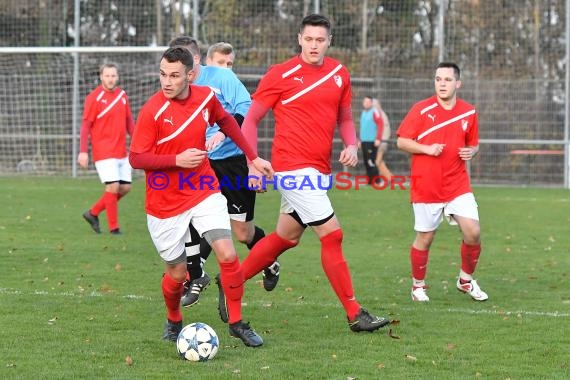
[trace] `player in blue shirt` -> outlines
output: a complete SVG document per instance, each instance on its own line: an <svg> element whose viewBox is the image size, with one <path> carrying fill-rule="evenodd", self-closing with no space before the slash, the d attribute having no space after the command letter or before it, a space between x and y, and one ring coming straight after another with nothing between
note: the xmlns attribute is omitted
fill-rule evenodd
<svg viewBox="0 0 570 380"><path fill-rule="evenodd" d="M253 221L256 192L248 189L244 180L249 174L246 157L231 139L225 137L219 130L219 126L215 125L207 130L207 146L213 147L208 154L212 166L220 182L222 194L226 197L232 230L238 241L245 244L250 249L261 239L265 236L264 230L255 225ZM225 110L232 114L241 127L242 123L251 103L251 96L243 84L231 69L212 66L205 66L200 64L201 56L199 45L194 38L187 36L180 36L170 41L169 46L182 46L187 48L194 57L195 64L194 68L195 74L193 84L211 87ZM181 303L185 307L192 306L198 302L200 294L210 284L210 278L203 270L203 266L212 249L190 223L191 241L186 244L187 264L190 280L185 283L185 288ZM263 271L263 281L265 289L269 291L273 290L277 284L279 277L279 264L277 261ZM241 185L239 189L235 182L239 177ZM225 187L223 183L232 185Z"/></svg>

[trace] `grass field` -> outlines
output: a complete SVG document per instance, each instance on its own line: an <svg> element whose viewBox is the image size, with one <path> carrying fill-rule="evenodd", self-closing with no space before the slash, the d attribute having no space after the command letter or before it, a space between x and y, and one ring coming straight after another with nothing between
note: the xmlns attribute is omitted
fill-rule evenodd
<svg viewBox="0 0 570 380"><path fill-rule="evenodd" d="M330 191L330 195L345 232L344 250L351 269L356 294L363 307L401 322L375 334L349 332L343 311L322 273L318 241L309 230L299 246L281 257L281 281L274 292L264 292L258 277L247 284L243 312L266 343L259 349L248 348L231 338L217 314L217 291L214 284L203 294L200 304L184 311L185 323L203 321L215 328L222 342L217 358L204 364L179 360L174 345L160 340L165 317L160 285L163 266L149 238L143 207L144 181L135 181L133 192L119 204L122 236L92 233L80 216L100 194L101 187L95 179L1 178L0 187L0 379L373 379L567 379L570 375L570 233L570 192L558 189L476 188L483 231L483 250L477 276L482 287L491 297L486 303L476 303L454 289L458 272L460 235L455 228L442 224L431 252L428 274L430 302L426 304L411 303L408 252L413 237L411 212L406 191L378 191L368 188L357 191ZM258 198L257 224L272 232L278 209L278 193L271 191ZM206 265L211 276L218 272L214 259ZM237 247L241 257L246 257L245 247Z"/></svg>

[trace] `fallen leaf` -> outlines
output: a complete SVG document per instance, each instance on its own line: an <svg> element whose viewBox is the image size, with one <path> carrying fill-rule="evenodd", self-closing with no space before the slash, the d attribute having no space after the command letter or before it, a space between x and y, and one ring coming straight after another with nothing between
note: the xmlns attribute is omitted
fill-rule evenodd
<svg viewBox="0 0 570 380"><path fill-rule="evenodd" d="M378 369L383 369L385 368L385 364L381 363L380 362L377 366Z"/></svg>
<svg viewBox="0 0 570 380"><path fill-rule="evenodd" d="M117 263L114 268L116 272L118 272L122 271L122 267L121 264Z"/></svg>
<svg viewBox="0 0 570 380"><path fill-rule="evenodd" d="M451 343L448 343L446 347L448 350L452 350L456 348L456 345Z"/></svg>
<svg viewBox="0 0 570 380"><path fill-rule="evenodd" d="M394 334L393 333L392 329L389 329L388 334L388 336L394 339L400 339L400 337Z"/></svg>
<svg viewBox="0 0 570 380"><path fill-rule="evenodd" d="M410 355L406 354L405 357L407 359L411 361L417 361L417 357Z"/></svg>
<svg viewBox="0 0 570 380"><path fill-rule="evenodd" d="M127 356L125 359L125 364L128 366L132 366L133 362L133 360L131 356Z"/></svg>

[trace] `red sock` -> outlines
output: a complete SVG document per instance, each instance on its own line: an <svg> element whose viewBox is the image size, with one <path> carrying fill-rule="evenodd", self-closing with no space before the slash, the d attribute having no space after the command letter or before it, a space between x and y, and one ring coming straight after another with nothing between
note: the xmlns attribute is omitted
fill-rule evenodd
<svg viewBox="0 0 570 380"><path fill-rule="evenodd" d="M92 215L97 216L105 209L105 194L107 193L104 193L98 201L92 206L90 210L89 210Z"/></svg>
<svg viewBox="0 0 570 380"><path fill-rule="evenodd" d="M109 230L113 230L118 228L118 212L117 197L117 193L105 192L104 196L105 208L107 213L107 217Z"/></svg>
<svg viewBox="0 0 570 380"><path fill-rule="evenodd" d="M343 256L342 248L343 232L339 229L321 238L321 260L323 269L333 289L345 310L349 320L353 320L359 311L360 307L354 296L354 292L349 269L347 264Z"/></svg>
<svg viewBox="0 0 570 380"><path fill-rule="evenodd" d="M254 276L262 270L270 265L286 250L296 246L296 244L279 236L276 232L272 232L271 234L267 235L255 244L242 264L243 274L246 281Z"/></svg>
<svg viewBox="0 0 570 380"><path fill-rule="evenodd" d="M419 280L425 280L429 254L429 250L419 250L412 246L410 251L410 255L412 271L412 275L414 279Z"/></svg>
<svg viewBox="0 0 570 380"><path fill-rule="evenodd" d="M228 323L231 324L238 322L242 319L241 310L241 303L244 291L244 278L242 268L239 263L237 256L233 262L219 262L220 270L220 275L222 286L226 299L226 304L228 311Z"/></svg>
<svg viewBox="0 0 570 380"><path fill-rule="evenodd" d="M162 291L167 311L167 319L173 322L177 322L182 321L182 316L180 306L180 302L183 292L183 282L177 282L165 273L162 280Z"/></svg>
<svg viewBox="0 0 570 380"><path fill-rule="evenodd" d="M468 274L474 274L476 267L481 251L481 244L472 245L468 245L464 242L462 242L461 247L461 257L462 259L461 270Z"/></svg>

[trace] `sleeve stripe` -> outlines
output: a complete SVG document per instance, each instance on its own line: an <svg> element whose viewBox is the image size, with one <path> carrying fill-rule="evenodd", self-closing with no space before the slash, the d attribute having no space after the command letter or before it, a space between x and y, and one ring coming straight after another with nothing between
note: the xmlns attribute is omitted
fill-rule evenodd
<svg viewBox="0 0 570 380"><path fill-rule="evenodd" d="M170 104L169 100L168 102L167 100L164 105L158 110L154 117L154 120L157 121L157 120L160 116L167 108Z"/></svg>

